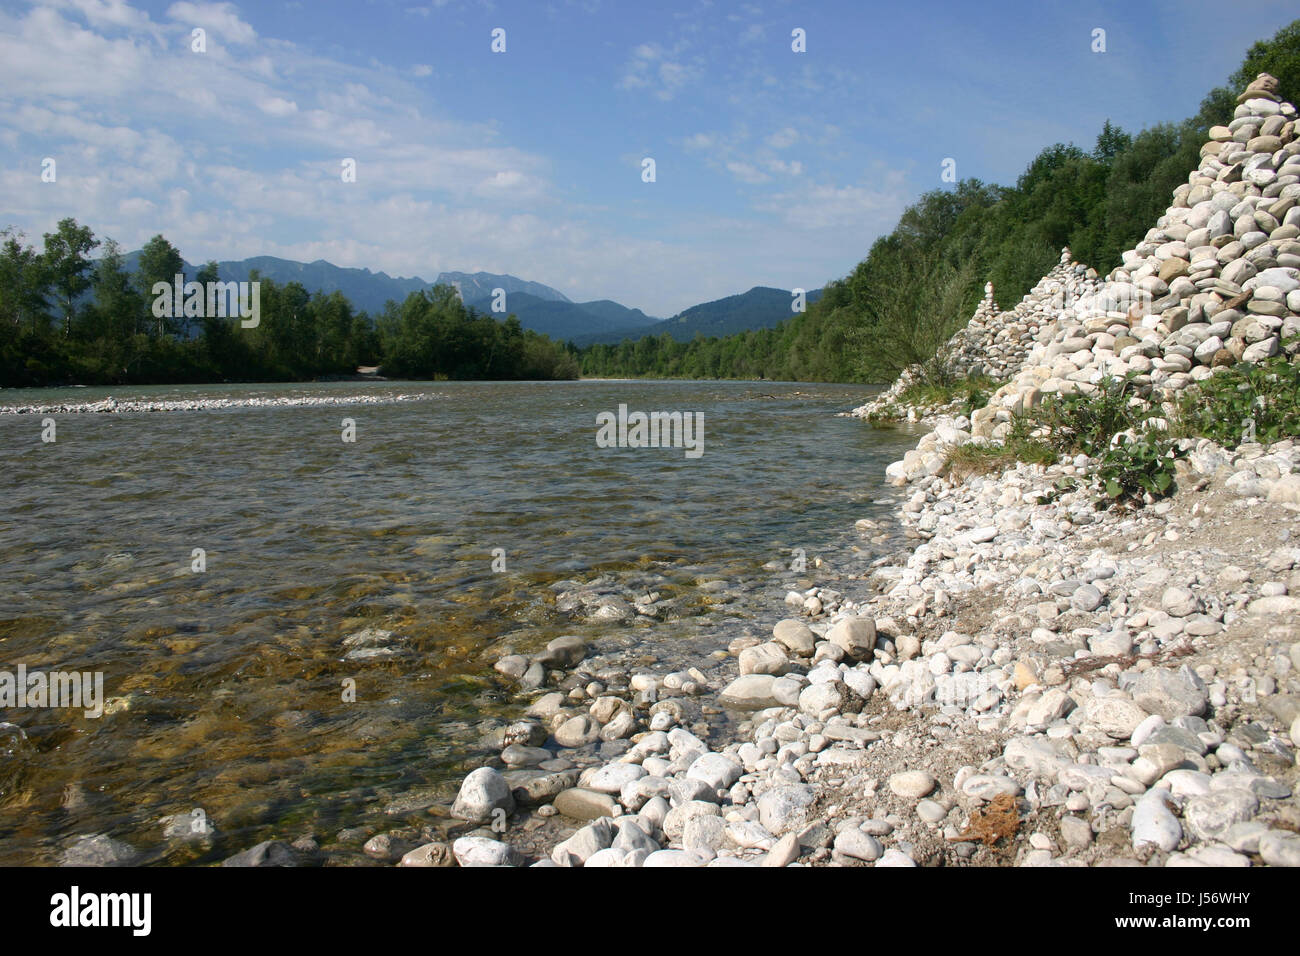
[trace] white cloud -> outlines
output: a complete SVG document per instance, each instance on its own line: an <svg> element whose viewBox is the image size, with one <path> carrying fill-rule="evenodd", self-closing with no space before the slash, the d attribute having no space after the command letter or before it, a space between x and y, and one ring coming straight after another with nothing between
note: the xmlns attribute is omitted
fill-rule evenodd
<svg viewBox="0 0 1300 956"><path fill-rule="evenodd" d="M737 161L728 161L725 165L726 169L737 179L747 184L759 184L769 181L770 177L763 173L751 164Z"/></svg>
<svg viewBox="0 0 1300 956"><path fill-rule="evenodd" d="M773 133L768 137L766 142L771 148L780 150L788 148L798 141L799 135L797 131L791 127L787 126Z"/></svg>
<svg viewBox="0 0 1300 956"><path fill-rule="evenodd" d="M651 92L658 98L665 101L671 100L698 77L701 72L697 64L685 62L681 55L684 49L681 44L669 51L657 43L643 43L634 48L628 61L618 85L625 89L643 89Z"/></svg>
<svg viewBox="0 0 1300 956"><path fill-rule="evenodd" d="M273 96L259 101L257 105L266 114L279 117L290 115L299 111L296 102Z"/></svg>
<svg viewBox="0 0 1300 956"><path fill-rule="evenodd" d="M758 185L771 181L773 176L798 177L806 171L801 160L784 160L775 154L773 142L782 145L792 145L799 137L795 131L788 127L769 136L761 144L756 143L745 125L740 124L728 132L699 132L687 137L681 144L687 152L705 153L705 163L712 168L724 171L734 179L745 184Z"/></svg>
<svg viewBox="0 0 1300 956"><path fill-rule="evenodd" d="M803 165L799 160L787 161L776 159L768 161L767 166L772 172L783 175L794 177L802 175L803 171Z"/></svg>
<svg viewBox="0 0 1300 956"><path fill-rule="evenodd" d="M716 134L700 132L687 137L682 143L683 147L689 151L700 151L713 149L717 141Z"/></svg>
<svg viewBox="0 0 1300 956"><path fill-rule="evenodd" d="M84 16L88 23L94 26L107 26L148 31L155 29L147 13L133 8L124 0L46 0L46 6L75 10Z"/></svg>
<svg viewBox="0 0 1300 956"><path fill-rule="evenodd" d="M148 47L137 38L108 38L62 17L55 9L37 7L20 21L0 22L5 29L0 34L0 87L7 99L26 95L37 98L66 97L80 101L88 94L98 98L122 96L134 91L142 85L151 57Z"/></svg>
<svg viewBox="0 0 1300 956"><path fill-rule="evenodd" d="M196 3L189 0L182 0L171 5L166 12L167 18L190 27L202 27L227 43L244 45L252 43L258 36L252 26L241 19L235 6L230 3Z"/></svg>
<svg viewBox="0 0 1300 956"><path fill-rule="evenodd" d="M809 183L784 192L772 195L756 203L755 208L775 215L789 227L802 230L819 230L870 225L878 232L887 231L897 219L906 203L902 172L890 172L884 176L884 182L875 188L859 185L838 186L830 183Z"/></svg>
<svg viewBox="0 0 1300 956"><path fill-rule="evenodd" d="M412 15L416 15L427 18L434 14L433 13L452 2L452 0L432 0L432 2L422 6L415 6L403 8L405 13Z"/></svg>

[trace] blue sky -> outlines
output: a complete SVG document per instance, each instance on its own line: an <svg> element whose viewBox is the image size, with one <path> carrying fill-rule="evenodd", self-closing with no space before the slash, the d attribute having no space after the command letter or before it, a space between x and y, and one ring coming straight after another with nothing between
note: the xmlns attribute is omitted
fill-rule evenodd
<svg viewBox="0 0 1300 956"><path fill-rule="evenodd" d="M104 0L0 1L0 226L15 225L33 241L68 214L131 250L160 231L191 261L267 254L432 278L441 270L506 272L553 286L577 301L608 297L659 316L758 285L813 288L847 272L922 191L941 187L941 161L952 157L959 177L1011 184L1042 146L1070 140L1090 149L1106 117L1131 131L1192 114L1206 91L1225 80L1252 41L1270 36L1298 14L1293 1L1106 3L649 2L595 0L198 3ZM339 172L345 156L357 160L357 182L343 183ZM43 158L56 159L57 182L41 182ZM1106 30L1106 53L1091 52L1093 29ZM206 30L206 53L190 49L195 27ZM790 49L795 27L806 31L806 53ZM644 157L656 162L656 182L641 181ZM505 30L505 53L490 50L496 28Z"/></svg>

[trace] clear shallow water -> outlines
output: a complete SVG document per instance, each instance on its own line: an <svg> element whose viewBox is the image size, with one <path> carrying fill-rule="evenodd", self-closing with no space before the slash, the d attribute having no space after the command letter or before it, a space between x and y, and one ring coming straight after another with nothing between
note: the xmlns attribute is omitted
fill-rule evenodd
<svg viewBox="0 0 1300 956"><path fill-rule="evenodd" d="M477 753L475 723L522 709L490 667L504 646L532 649L561 634L583 634L601 649L631 648L648 662L693 664L747 628L757 630L778 619L785 581L762 567L800 547L842 568L874 558L851 525L858 517L890 518L882 487L883 469L915 439L834 414L863 402L874 390L850 386L656 382L343 384L0 391L0 404L136 399L433 393L433 400L401 404L58 416L58 442L40 443L41 416L0 416L0 669L102 671L113 711L96 720L67 710L0 709L28 738L0 735L0 864L53 862L72 836L106 831L164 862L217 859L265 839L358 825L397 795L453 782ZM622 403L632 410L697 411L704 415L704 455L688 460L681 449L597 448L595 416ZM597 624L573 620L554 606L559 581L615 583L630 596L653 587L673 602L666 619ZM165 845L158 819L197 806L215 820L221 840L207 853ZM367 664L343 661L342 639L369 625L407 637L401 658ZM356 444L340 441L343 417L356 420ZM206 551L206 571L190 571L194 548ZM700 586L709 579L728 582L724 597ZM344 680L356 680L356 702L342 701ZM491 568L497 548L505 550L506 571Z"/></svg>

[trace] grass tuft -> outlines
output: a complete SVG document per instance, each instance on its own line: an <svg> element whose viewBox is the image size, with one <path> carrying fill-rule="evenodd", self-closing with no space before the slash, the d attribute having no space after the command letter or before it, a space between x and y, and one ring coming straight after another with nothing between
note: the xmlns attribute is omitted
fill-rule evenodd
<svg viewBox="0 0 1300 956"><path fill-rule="evenodd" d="M943 382L925 381L915 383L902 392L897 400L897 404L927 407L962 402L964 414L969 415L974 411L985 406L992 395L1002 383L988 377L976 377Z"/></svg>

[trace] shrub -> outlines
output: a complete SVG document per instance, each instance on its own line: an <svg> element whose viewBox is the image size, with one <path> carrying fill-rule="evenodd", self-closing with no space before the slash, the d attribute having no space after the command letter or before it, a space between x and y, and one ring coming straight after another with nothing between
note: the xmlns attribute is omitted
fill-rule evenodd
<svg viewBox="0 0 1300 956"><path fill-rule="evenodd" d="M1145 429L1132 437L1122 434L1116 438L1114 444L1101 455L1094 474L1095 485L1102 496L1097 502L1099 508L1108 504L1141 503L1148 496L1155 498L1166 497L1174 492L1175 462L1181 455L1174 443L1162 434L1152 429Z"/></svg>
<svg viewBox="0 0 1300 956"><path fill-rule="evenodd" d="M1055 463L1058 458L1056 451L1044 441L1029 436L1022 430L1017 432L1013 419L1013 432L1003 444L968 443L951 449L945 462L944 474L958 482L971 475L995 473L1000 472L1020 462L1045 466Z"/></svg>
<svg viewBox="0 0 1300 956"><path fill-rule="evenodd" d="M1028 413L1013 417L1002 453L1019 461L1048 465L1067 455L1084 454L1098 461L1092 477L1097 507L1138 502L1171 494L1174 489L1174 464L1178 454L1171 439L1146 423L1155 412L1135 398L1132 377L1120 380L1106 378L1092 395L1052 396ZM1046 497L1053 499L1078 485L1073 479L1065 479ZM958 460L955 464L974 472L978 459L973 455L967 460Z"/></svg>
<svg viewBox="0 0 1300 956"><path fill-rule="evenodd" d="M859 351L861 376L868 381L889 381L910 367L919 366L920 379L941 386L954 382L956 376L941 354L944 345L969 317L968 292L976 286L976 262L966 258L955 264L909 244L907 256L883 257L873 290L864 292L858 305L863 323L851 332L848 343Z"/></svg>
<svg viewBox="0 0 1300 956"><path fill-rule="evenodd" d="M959 482L970 476L994 473L998 473L1016 464L1019 460L1016 454L1008 447L1004 445L967 443L953 448L949 451L942 473L950 479Z"/></svg>
<svg viewBox="0 0 1300 956"><path fill-rule="evenodd" d="M1274 442L1284 438L1300 435L1300 365L1289 362L1284 354L1256 364L1240 364L1218 373L1195 388L1185 390L1179 401L1179 429L1189 436L1208 437L1229 449L1245 441Z"/></svg>
<svg viewBox="0 0 1300 956"><path fill-rule="evenodd" d="M1102 381L1095 393L1088 395L1051 396L1026 416L1031 423L1047 430L1046 441L1061 454L1085 454L1093 457L1108 450L1115 435L1138 427L1152 413L1139 402L1134 402L1134 385L1131 376L1124 379L1108 378Z"/></svg>

